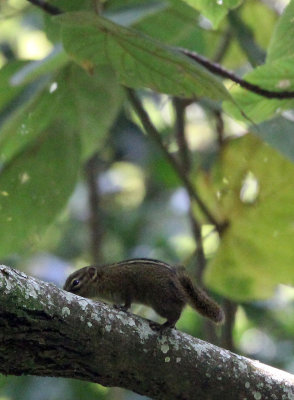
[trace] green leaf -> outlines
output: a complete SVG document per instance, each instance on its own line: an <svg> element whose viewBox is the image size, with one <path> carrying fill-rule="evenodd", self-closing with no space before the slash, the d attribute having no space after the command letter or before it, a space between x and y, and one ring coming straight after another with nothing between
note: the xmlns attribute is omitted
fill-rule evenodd
<svg viewBox="0 0 294 400"><path fill-rule="evenodd" d="M15 72L24 67L27 63L23 61L12 61L1 68L0 75L0 94L1 92L0 101L0 109L4 109L8 104L20 94L23 89L23 86L16 87L11 85L11 79Z"/></svg>
<svg viewBox="0 0 294 400"><path fill-rule="evenodd" d="M268 45L273 33L273 31L279 17L278 13L277 13L264 2L249 1L245 1L242 7L237 12L241 17L243 22L252 33L254 39L259 46L263 49L267 49ZM260 22L262 19L262 29L260 29Z"/></svg>
<svg viewBox="0 0 294 400"><path fill-rule="evenodd" d="M138 4L131 7L127 6L114 12L112 11L107 11L102 15L106 18L117 24L125 26L130 26L141 21L141 20L158 13L159 11L163 10L163 11L167 9L168 5L167 1L158 2L154 2L142 4Z"/></svg>
<svg viewBox="0 0 294 400"><path fill-rule="evenodd" d="M21 151L23 147L27 145L41 133L51 122L61 110L61 102L63 98L60 91L56 90L51 93L51 83L45 80L40 89L31 95L24 104L14 110L4 122L1 127L0 144L0 160L6 162L16 154Z"/></svg>
<svg viewBox="0 0 294 400"><path fill-rule="evenodd" d="M78 136L72 133L59 130L57 124L41 135L35 143L13 159L2 170L0 176L0 221L1 227L0 252L1 257L17 252L36 243L44 231L64 206L75 185L79 163L79 143Z"/></svg>
<svg viewBox="0 0 294 400"><path fill-rule="evenodd" d="M207 55L212 55L216 50L218 43L219 36L216 32L203 29L199 25L195 23L199 17L199 12L188 5L184 2L176 0L170 0L168 7L151 15L147 16L133 26L140 31L166 44L186 48Z"/></svg>
<svg viewBox="0 0 294 400"><path fill-rule="evenodd" d="M96 65L110 64L117 74L121 83L131 88L149 88L156 91L187 98L206 96L217 100L230 99L230 95L220 81L202 67L181 54L177 50L166 46L136 31L119 26L101 17L85 12L72 12L55 17L62 25L62 36L65 49L68 53L86 68L90 70Z"/></svg>
<svg viewBox="0 0 294 400"><path fill-rule="evenodd" d="M289 4L284 11L277 24L276 25L268 50L267 59L267 63L269 63L279 59L284 58L294 57L294 26L293 22L294 14L294 1L291 0Z"/></svg>
<svg viewBox="0 0 294 400"><path fill-rule="evenodd" d="M91 76L79 67L71 63L71 65L61 70L59 74L51 78L49 82L45 82L45 87L30 98L21 107L16 109L5 121L1 127L0 144L0 160L6 162L27 146L54 121L58 120L61 128L65 130L78 130L81 137L83 158L87 158L99 148L121 107L123 98L123 91L114 76L112 69L108 66L99 66Z"/></svg>
<svg viewBox="0 0 294 400"><path fill-rule="evenodd" d="M82 154L82 158L85 159L92 155L99 147L105 139L113 122L121 108L124 95L123 90L115 78L113 70L108 66L100 66L96 68L94 72L90 77L86 72L76 65L72 65L65 74L65 78L69 92L72 99L72 112L76 117L78 130L81 136Z"/></svg>
<svg viewBox="0 0 294 400"><path fill-rule="evenodd" d="M267 59L265 64L258 67L242 78L265 89L276 91L294 91L294 41L293 37L294 30L293 26L294 10L294 3L292 0L279 20L276 26L272 41L269 47ZM268 99L264 96L260 96L238 87L232 91L233 96L236 102L245 114L256 123L261 122L284 110L291 109L294 105L294 99L283 100L277 99ZM234 117L234 118L245 121L244 116L233 102L224 104L224 109Z"/></svg>
<svg viewBox="0 0 294 400"><path fill-rule="evenodd" d="M183 0L188 4L201 12L204 16L210 20L214 28L217 28L221 21L225 17L229 10L238 6L243 0Z"/></svg>
<svg viewBox="0 0 294 400"><path fill-rule="evenodd" d="M249 134L244 137L233 141L224 149L222 163L217 166L215 173L215 192L220 205L230 223L222 238L220 246L214 258L208 267L205 278L208 285L227 297L237 300L263 299L271 296L275 287L279 283L294 284L293 256L294 210L293 194L294 188L293 178L294 172L294 165L287 160L258 138ZM256 188L250 193L250 183Z"/></svg>
<svg viewBox="0 0 294 400"><path fill-rule="evenodd" d="M51 0L49 4L52 4L64 12L85 10L93 12L95 6L92 0ZM51 15L43 12L44 24L44 28L47 36L50 41L54 43L60 43L60 27Z"/></svg>
<svg viewBox="0 0 294 400"><path fill-rule="evenodd" d="M269 144L286 157L291 161L294 162L294 124L293 120L290 120L283 117L278 117L271 120L263 122L257 126L252 126L251 130L256 135Z"/></svg>

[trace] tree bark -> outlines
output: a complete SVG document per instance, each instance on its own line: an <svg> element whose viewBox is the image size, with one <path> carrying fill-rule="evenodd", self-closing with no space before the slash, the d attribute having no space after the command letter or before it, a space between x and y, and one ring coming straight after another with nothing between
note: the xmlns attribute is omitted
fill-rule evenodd
<svg viewBox="0 0 294 400"><path fill-rule="evenodd" d="M31 375L73 378L99 383L105 386L117 386L126 388L155 399L208 400L220 399L225 400L294 399L294 376L287 373L237 355L173 329L162 336L151 330L147 321L137 316L117 310L103 303L91 301L66 292L51 284L40 281L8 267L0 265L0 296L1 300L0 319L0 372L4 374L19 375L27 374Z"/></svg>

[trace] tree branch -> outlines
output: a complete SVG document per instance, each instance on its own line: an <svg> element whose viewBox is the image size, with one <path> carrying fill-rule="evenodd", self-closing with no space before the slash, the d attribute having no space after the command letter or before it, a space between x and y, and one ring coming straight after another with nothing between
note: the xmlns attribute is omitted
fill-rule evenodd
<svg viewBox="0 0 294 400"><path fill-rule="evenodd" d="M186 100L175 97L173 99L173 105L175 112L175 134L178 146L179 161L184 173L187 175L189 174L191 167L190 153L185 134L185 116L186 104Z"/></svg>
<svg viewBox="0 0 294 400"><path fill-rule="evenodd" d="M183 99L175 98L173 102L176 116L175 127L175 132L179 149L179 154L182 168L184 173L188 176L191 168L191 164L189 148L187 142L185 132L185 114L186 106ZM191 225L193 235L195 240L196 246L196 252L195 256L196 260L196 274L197 282L201 287L203 283L202 278L203 272L205 268L206 262L204 251L203 241L201 229L201 224L196 217L193 212L192 205L193 198L189 195L190 202L189 213L189 217Z"/></svg>
<svg viewBox="0 0 294 400"><path fill-rule="evenodd" d="M231 351L235 351L235 346L233 336L233 331L237 309L237 304L234 302L228 299L224 299L224 301L222 305L225 312L226 318L226 320L222 330L222 336L220 344L225 348Z"/></svg>
<svg viewBox="0 0 294 400"><path fill-rule="evenodd" d="M101 244L103 236L103 228L101 224L102 217L100 210L100 193L97 181L101 167L100 165L100 161L96 152L87 162L85 166L85 176L87 184L88 194L88 202L89 216L88 220L90 235L90 244L91 250L92 260L94 264L101 264Z"/></svg>
<svg viewBox="0 0 294 400"><path fill-rule="evenodd" d="M44 0L28 0L28 2L29 2L36 6L40 8L47 13L51 15L58 15L63 13L63 11L57 7L51 4Z"/></svg>
<svg viewBox="0 0 294 400"><path fill-rule="evenodd" d="M172 166L188 192L189 196L194 199L203 213L207 218L216 228L218 232L222 232L227 225L226 223L222 223L217 221L204 202L184 172L175 159L166 148L161 138L159 133L154 126L150 120L148 115L142 106L134 91L131 89L127 89L128 98L140 120L146 132L157 144L161 150L168 161Z"/></svg>
<svg viewBox="0 0 294 400"><path fill-rule="evenodd" d="M223 119L222 114L220 111L216 110L213 113L215 117L216 121L216 128L217 140L218 144L219 152L221 151L225 142L224 133L224 123Z"/></svg>
<svg viewBox="0 0 294 400"><path fill-rule="evenodd" d="M200 64L204 67L211 72L224 78L229 79L238 84L249 91L267 98L272 99L287 99L294 98L294 91L273 91L262 88L257 85L251 83L239 77L233 72L226 69L220 65L209 60L203 56L195 52L182 48L178 48L179 51Z"/></svg>
<svg viewBox="0 0 294 400"><path fill-rule="evenodd" d="M59 289L55 286L38 280L5 266L0 266L0 295L1 299L0 322L0 372L4 374L50 376L79 379L99 383L105 386L116 386L123 387L156 399L222 400L255 399L283 399L286 393L289 399L294 397L294 377L287 373L234 354L175 330L168 332L161 336L150 329L148 322L137 316L117 310L102 303L85 299Z"/></svg>

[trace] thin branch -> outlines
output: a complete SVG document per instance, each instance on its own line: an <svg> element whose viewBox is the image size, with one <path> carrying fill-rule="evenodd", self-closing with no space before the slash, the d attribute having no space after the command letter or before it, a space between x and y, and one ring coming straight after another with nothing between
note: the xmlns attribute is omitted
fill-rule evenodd
<svg viewBox="0 0 294 400"><path fill-rule="evenodd" d="M245 22L238 11L231 11L228 15L228 22L232 30L232 34L238 42L240 47L246 56L248 60L253 67L264 64L266 57L266 53L256 42L254 34L252 30L246 22Z"/></svg>
<svg viewBox="0 0 294 400"><path fill-rule="evenodd" d="M148 115L142 106L140 101L132 89L126 89L129 100L137 114L146 132L157 144L168 161L172 166L185 187L190 196L194 199L203 213L212 224L215 225L218 232L222 232L226 224L223 224L217 221L213 215L207 207L192 184L175 159L170 153L167 149L163 142L159 133L152 123Z"/></svg>
<svg viewBox="0 0 294 400"><path fill-rule="evenodd" d="M180 160L182 167L183 171L188 177L191 167L191 163L188 145L185 134L185 113L186 105L183 99L174 98L173 102L176 114L176 119L175 126L177 142L179 147L179 152ZM201 229L201 223L197 219L194 214L190 204L189 217L190 221L193 235L195 240L196 246L196 275L197 282L200 286L202 283L202 278L203 272L205 268L206 262L204 251L203 241ZM190 203L192 203L193 198L190 197Z"/></svg>
<svg viewBox="0 0 294 400"><path fill-rule="evenodd" d="M233 338L233 330L237 308L237 304L228 299L225 299L222 305L224 309L226 317L226 320L224 325L222 331L221 345L225 348L231 351L235 351L234 339Z"/></svg>
<svg viewBox="0 0 294 400"><path fill-rule="evenodd" d="M92 0L93 7L94 11L97 15L100 15L102 13L103 9L103 5L101 0Z"/></svg>
<svg viewBox="0 0 294 400"><path fill-rule="evenodd" d="M183 171L188 176L191 166L189 150L185 134L185 105L184 100L175 98L174 103L176 114L176 136L178 140L179 153ZM198 285L203 286L203 276L206 265L206 257L205 257L201 225L192 209L192 199L190 196L190 206L189 215L192 231L196 245L196 251L195 255L196 261L196 279ZM218 344L219 342L215 327L210 321L204 319L204 328L205 336L211 343Z"/></svg>
<svg viewBox="0 0 294 400"><path fill-rule="evenodd" d="M238 84L242 87L252 92L267 98L272 99L287 99L294 98L294 91L280 91L280 92L264 89L243 79L239 77L231 71L226 69L220 65L209 60L203 56L195 52L182 48L178 48L179 51L203 66L211 72L220 76L224 78L227 78Z"/></svg>
<svg viewBox="0 0 294 400"><path fill-rule="evenodd" d="M97 181L99 170L99 161L96 153L87 163L85 167L85 172L88 189L88 193L89 213L90 211L89 220L90 235L91 247L91 252L94 265L101 263L101 244L103 233L101 222L101 215L99 206L100 202L100 195L98 186Z"/></svg>
<svg viewBox="0 0 294 400"><path fill-rule="evenodd" d="M237 304L228 299L224 298L222 306L223 306L226 317L224 325L222 327L222 333L221 340L218 340L217 344L219 344L231 351L235 351L235 348L233 336L233 330L235 321L235 317L237 309ZM219 154L223 150L224 142L224 123L223 119L222 114L219 110L215 110L214 114L216 118L216 128L217 138L219 149L218 147Z"/></svg>
<svg viewBox="0 0 294 400"><path fill-rule="evenodd" d="M229 29L227 29L222 38L218 49L217 49L213 59L215 63L220 63L224 57L226 53L229 48L232 41L233 36L231 30Z"/></svg>
<svg viewBox="0 0 294 400"><path fill-rule="evenodd" d="M275 99L289 99L294 98L294 91L280 91L280 92L264 89L258 86L240 78L231 71L224 68L218 64L213 62L209 60L203 56L195 52L182 48L178 48L178 51L192 59L200 64L213 73L214 73L225 78L227 78L237 83L242 87L252 92L267 98ZM51 5L47 2L43 0L27 0L31 3L42 9L47 13L51 15L56 15L61 14L65 11L63 11L57 7Z"/></svg>
<svg viewBox="0 0 294 400"><path fill-rule="evenodd" d="M27 1L40 8L47 13L51 15L58 15L63 13L63 11L57 7L51 4L44 0L27 0Z"/></svg>
<svg viewBox="0 0 294 400"><path fill-rule="evenodd" d="M154 399L202 400L283 399L287 393L287 398L294 398L294 376L287 373L230 352L173 329L161 335L151 330L147 321L130 313L117 310L102 303L89 300L64 291L51 284L40 281L15 270L2 265L0 269L0 297L1 301L0 316L0 373L7 375L20 375L53 376L63 378L70 378L99 383L105 386L117 386L126 388Z"/></svg>
<svg viewBox="0 0 294 400"><path fill-rule="evenodd" d="M214 113L216 120L216 126L217 140L219 148L220 152L221 151L224 144L224 123L221 112L217 110L215 110Z"/></svg>
<svg viewBox="0 0 294 400"><path fill-rule="evenodd" d="M186 140L185 135L185 120L184 122L186 105L184 100L176 97L173 99L173 103L176 116L175 125L175 134L179 150L180 161L183 171L187 174L189 173L191 165L189 150Z"/></svg>
<svg viewBox="0 0 294 400"><path fill-rule="evenodd" d="M203 238L202 236L201 225L197 219L196 219L194 214L192 210L192 208L190 208L189 213L192 231L195 239L196 245L196 253L195 255L197 263L196 274L197 283L199 286L203 286L203 274L205 269L206 263L206 259L204 251Z"/></svg>

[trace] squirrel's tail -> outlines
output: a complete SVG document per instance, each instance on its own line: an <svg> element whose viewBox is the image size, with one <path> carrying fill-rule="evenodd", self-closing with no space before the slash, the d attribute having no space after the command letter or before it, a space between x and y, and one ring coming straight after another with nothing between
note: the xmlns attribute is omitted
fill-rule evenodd
<svg viewBox="0 0 294 400"><path fill-rule="evenodd" d="M187 296L188 301L189 305L190 305L202 315L210 319L214 322L219 324L224 322L225 318L224 312L220 306L202 290L194 286L191 280L186 273L184 267L177 267L177 274L181 284Z"/></svg>

